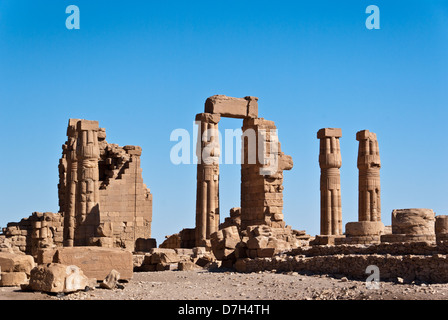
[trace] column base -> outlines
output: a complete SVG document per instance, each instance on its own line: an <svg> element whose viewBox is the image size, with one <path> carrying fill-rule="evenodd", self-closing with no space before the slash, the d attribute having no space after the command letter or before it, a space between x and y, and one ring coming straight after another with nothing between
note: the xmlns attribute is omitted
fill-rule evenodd
<svg viewBox="0 0 448 320"><path fill-rule="evenodd" d="M316 236L314 240L310 242L310 245L336 245L336 241L342 241L336 239L345 239L345 235L316 235Z"/></svg>

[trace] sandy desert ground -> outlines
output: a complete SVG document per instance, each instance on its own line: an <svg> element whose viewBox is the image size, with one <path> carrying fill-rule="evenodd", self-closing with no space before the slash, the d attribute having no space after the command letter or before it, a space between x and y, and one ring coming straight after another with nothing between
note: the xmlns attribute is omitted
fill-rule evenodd
<svg viewBox="0 0 448 320"><path fill-rule="evenodd" d="M389 282L380 282L379 289L368 289L365 282L332 277L325 275L304 275L293 272L285 273L266 272L245 274L228 271L216 271L196 270L192 271L136 272L132 280L126 283L121 283L121 288L110 290L95 288L85 292L80 292L59 296L40 293L24 292L17 288L0 288L0 300L237 300L241 301L250 300L448 300L448 284L434 284L418 283L404 284Z"/></svg>

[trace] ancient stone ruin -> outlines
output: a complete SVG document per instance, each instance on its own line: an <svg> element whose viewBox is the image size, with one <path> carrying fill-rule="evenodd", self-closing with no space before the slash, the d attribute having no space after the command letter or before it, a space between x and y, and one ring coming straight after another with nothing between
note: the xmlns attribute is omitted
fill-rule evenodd
<svg viewBox="0 0 448 320"><path fill-rule="evenodd" d="M195 246L213 249L215 255L225 260L233 261L237 257L224 253L234 251L237 244L242 242L240 255L246 256L246 250L252 256L259 254L263 256L272 256L276 248L291 248L290 242L295 244L300 238L306 236L303 232L295 231L285 225L283 213L283 171L292 169L293 165L292 158L281 151L276 127L273 121L269 121L258 117L258 97L233 98L216 94L205 101L205 112L197 115L195 119L200 128L198 132L197 155L198 159L197 172L197 192L196 209ZM242 119L241 206L231 210L230 217L226 218L224 223L220 225L219 190L219 161L220 151L218 125L221 117ZM183 238L187 233L183 232L169 237L161 246L166 248L187 243ZM245 244L251 237L257 239L247 243L254 244L247 249ZM256 226L264 227L262 234L254 230L262 230ZM265 241L256 237L267 237Z"/></svg>
<svg viewBox="0 0 448 320"><path fill-rule="evenodd" d="M317 136L320 141L319 163L321 170L320 186L321 196L321 235L316 236L314 244L334 244L335 239L342 237L342 216L341 195L340 170L342 163L339 138L343 136L341 129L329 128L325 128L318 131Z"/></svg>
<svg viewBox="0 0 448 320"><path fill-rule="evenodd" d="M358 221L346 223L344 231L341 198L341 175L342 161L340 143L342 128L322 128L316 133L319 140L320 192L320 234L313 237L286 224L283 209L283 171L293 169L292 157L282 152L275 122L258 117L258 98L250 96L239 98L216 95L206 99L204 112L196 115L195 120L199 127L197 145L196 216L194 228L185 228L169 237L157 248L156 240L151 238L152 211L152 194L143 182L141 164L142 149L137 146L120 146L106 142L106 133L97 121L70 119L59 165L59 213L36 212L16 223L10 222L0 236L0 286L21 286L25 289L47 292L73 292L101 281L101 288L112 289L118 287L118 281L131 281L134 272L228 268L243 272L268 270L322 273L365 279L367 266L375 265L380 269L382 280L392 280L398 277L410 281L448 282L448 216L435 214L431 209L397 209L392 211L390 227L382 223L380 175L381 163L377 135L367 130L358 131L355 138L359 143L357 166L359 171L358 190ZM241 203L230 210L230 215L223 218L220 211L219 190L220 172L219 164L220 150L218 126L222 116L242 120Z"/></svg>
<svg viewBox="0 0 448 320"><path fill-rule="evenodd" d="M60 209L58 213L34 213L18 223L9 223L3 232L15 251L37 256L39 249L44 248L83 246L94 246L123 248L130 251L147 251L151 248L156 247L155 240L151 238L152 206L152 194L143 182L140 164L141 148L136 146L121 146L107 143L105 129L100 128L97 121L70 119L67 131L67 140L63 147L62 157L59 162L59 177L58 192Z"/></svg>
<svg viewBox="0 0 448 320"><path fill-rule="evenodd" d="M97 121L70 119L67 134L68 139L63 148L63 153L59 166L59 199L60 211L64 216L64 246L77 246L96 245L104 247L119 247L138 252L141 248L135 247L151 237L152 207L152 194L143 182L142 173L140 166L141 147L129 146L120 147L106 142L106 133L104 129L100 128Z"/></svg>
<svg viewBox="0 0 448 320"><path fill-rule="evenodd" d="M384 225L381 220L380 173L381 163L379 153L378 140L377 142L376 134L365 130L356 133L356 138L359 142L359 147L357 163L359 171L359 178L358 191L359 195L358 208L358 222L351 222L346 224L345 233L345 239L336 240L335 242L351 244L372 244L380 242L380 237L384 232Z"/></svg>

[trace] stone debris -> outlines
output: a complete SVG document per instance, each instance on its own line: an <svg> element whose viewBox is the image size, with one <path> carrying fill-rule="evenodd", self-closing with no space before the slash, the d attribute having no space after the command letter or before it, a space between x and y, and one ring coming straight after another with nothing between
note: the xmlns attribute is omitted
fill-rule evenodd
<svg viewBox="0 0 448 320"><path fill-rule="evenodd" d="M116 288L119 280L120 280L120 273L116 270L112 269L110 272L106 277L100 284L101 289L102 288L111 290Z"/></svg>
<svg viewBox="0 0 448 320"><path fill-rule="evenodd" d="M96 279L91 279L87 278L79 267L72 265L67 265L52 263L51 264L41 265L36 267L31 271L31 275L29 283L28 290L45 292L48 293L69 293L84 290L92 284L92 282L96 282Z"/></svg>
<svg viewBox="0 0 448 320"><path fill-rule="evenodd" d="M22 272L29 276L31 272L31 270L35 267L35 263L33 257L29 255L8 253L4 252L0 252L0 270L5 273L10 272Z"/></svg>
<svg viewBox="0 0 448 320"><path fill-rule="evenodd" d="M203 268L211 269L217 267L217 263L213 253L202 247L196 247L192 249L176 248L178 249L169 249L163 248L151 249L149 253L134 255L134 270L137 272L153 272L158 271L181 270Z"/></svg>
<svg viewBox="0 0 448 320"><path fill-rule="evenodd" d="M8 246L14 250L9 252L22 252L36 257L39 249L44 248L53 248L62 246L63 242L63 218L61 214L48 212L42 213L38 212L34 212L30 217L22 219L19 223L14 222L8 223L6 228L4 228L4 241L8 241Z"/></svg>

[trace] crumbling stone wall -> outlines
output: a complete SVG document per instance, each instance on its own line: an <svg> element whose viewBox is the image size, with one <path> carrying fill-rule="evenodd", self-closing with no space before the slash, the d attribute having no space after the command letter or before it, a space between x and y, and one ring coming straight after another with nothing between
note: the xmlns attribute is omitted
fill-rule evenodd
<svg viewBox="0 0 448 320"><path fill-rule="evenodd" d="M166 236L166 240L161 244L160 244L159 248L167 248L175 249L179 248L190 249L196 247L196 230L191 228L185 228L178 233L168 236Z"/></svg>
<svg viewBox="0 0 448 320"><path fill-rule="evenodd" d="M292 271L308 273L326 274L344 276L355 279L366 280L369 275L366 271L367 267L373 265L378 267L380 272L380 280L396 280L401 277L406 283L417 280L428 282L448 282L448 247L446 243L435 244L426 242L411 242L407 243L398 243L376 244L367 246L359 245L315 246L308 248L297 248L286 254L276 256L272 258L240 259L234 264L238 272L256 272L266 270L275 270L283 272Z"/></svg>
<svg viewBox="0 0 448 320"><path fill-rule="evenodd" d="M64 216L64 241L66 246L75 246L96 245L106 247L119 247L134 251L138 239L147 239L151 237L152 208L152 194L143 182L142 171L140 164L141 148L136 146L121 146L107 143L105 129L99 127L97 121L70 119L67 132L68 140L63 146L63 152L59 167L60 178L58 188L60 211Z"/></svg>
<svg viewBox="0 0 448 320"><path fill-rule="evenodd" d="M23 219L19 222L12 222L8 223L6 228L3 229L4 236L8 243L8 247L13 251L9 252L22 252L29 255L37 256L38 250L42 248L52 248L61 247L63 244L63 218L61 214L47 212L43 213L35 212L29 217Z"/></svg>

